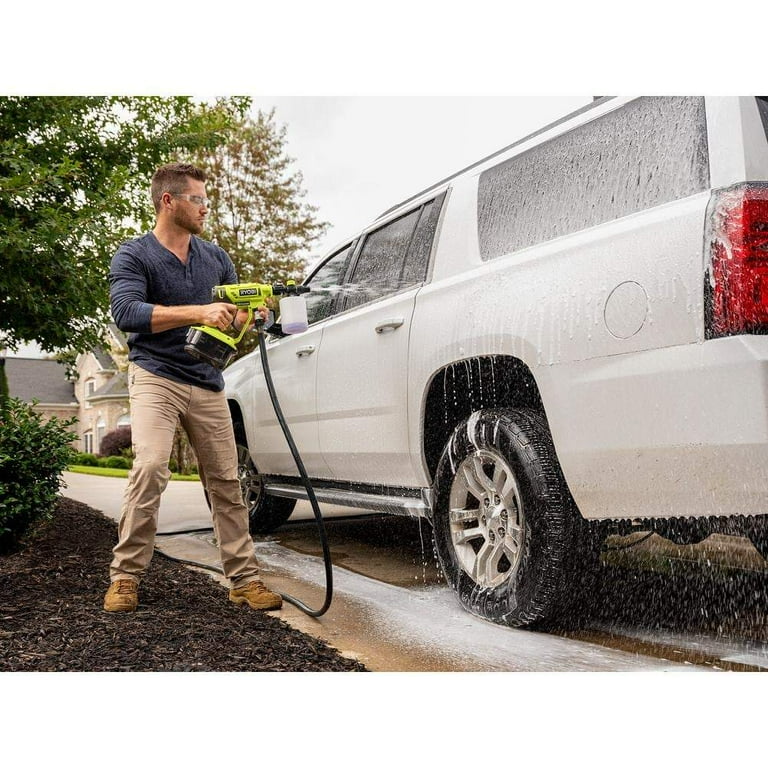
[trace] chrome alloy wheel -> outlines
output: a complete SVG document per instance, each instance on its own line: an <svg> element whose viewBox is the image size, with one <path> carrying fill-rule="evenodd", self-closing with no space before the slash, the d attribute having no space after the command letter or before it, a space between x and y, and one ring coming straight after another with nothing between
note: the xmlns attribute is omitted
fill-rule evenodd
<svg viewBox="0 0 768 768"><path fill-rule="evenodd" d="M248 511L249 515L251 515L261 499L263 492L263 482L254 465L247 447L241 445L237 445L237 472L242 494L243 500Z"/></svg>
<svg viewBox="0 0 768 768"><path fill-rule="evenodd" d="M461 568L482 588L496 588L510 578L519 566L525 537L524 513L520 491L513 471L505 459L498 453L480 448L465 458L457 469L450 489L449 508L449 523L452 543Z"/></svg>

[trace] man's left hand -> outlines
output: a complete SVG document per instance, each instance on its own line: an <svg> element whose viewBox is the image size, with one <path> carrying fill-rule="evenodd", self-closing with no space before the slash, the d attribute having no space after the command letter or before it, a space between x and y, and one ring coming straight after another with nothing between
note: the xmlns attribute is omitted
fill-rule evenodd
<svg viewBox="0 0 768 768"><path fill-rule="evenodd" d="M240 309L237 313L235 323L238 332L248 320L248 310ZM264 305L256 309L256 312L260 315L265 323L269 318L269 309ZM252 330L255 325L256 320L252 320L248 330Z"/></svg>

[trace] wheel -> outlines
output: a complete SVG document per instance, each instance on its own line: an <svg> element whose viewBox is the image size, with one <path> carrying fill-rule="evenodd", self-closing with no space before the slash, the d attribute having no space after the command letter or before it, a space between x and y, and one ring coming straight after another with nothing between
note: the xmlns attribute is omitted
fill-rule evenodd
<svg viewBox="0 0 768 768"><path fill-rule="evenodd" d="M540 625L554 619L568 604L568 594L583 551L586 527L566 487L545 420L532 410L479 410L457 426L442 453L436 475L436 505L433 523L434 545L445 575L465 608L492 621L519 627Z"/></svg>
<svg viewBox="0 0 768 768"><path fill-rule="evenodd" d="M243 499L249 515L249 529L251 534L259 534L268 533L276 529L288 520L295 506L296 500L271 496L265 493L263 480L252 460L248 448L239 441L237 442L238 473Z"/></svg>

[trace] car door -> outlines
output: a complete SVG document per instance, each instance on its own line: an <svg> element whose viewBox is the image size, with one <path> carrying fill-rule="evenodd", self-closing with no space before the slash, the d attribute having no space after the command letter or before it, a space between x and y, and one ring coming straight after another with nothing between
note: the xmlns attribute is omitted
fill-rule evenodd
<svg viewBox="0 0 768 768"><path fill-rule="evenodd" d="M308 474L314 477L326 477L330 473L321 455L316 414L316 389L317 365L323 332L323 321L334 312L341 281L347 272L356 243L352 242L336 252L317 269L306 283L312 290L305 296L309 327L304 333L268 340L267 345L270 371L281 408ZM254 408L253 433L248 435L249 445L254 446L254 454L258 456L259 471L265 474L295 476L298 470L272 406L263 374L260 370L254 381ZM261 367L260 360L254 360L256 364Z"/></svg>
<svg viewBox="0 0 768 768"><path fill-rule="evenodd" d="M408 445L407 370L409 334L416 294L425 280L437 218L442 201L442 197L417 206L405 214L364 234L343 287L342 311L325 322L317 370L317 414L320 450L333 479L362 483L404 486L416 484Z"/></svg>

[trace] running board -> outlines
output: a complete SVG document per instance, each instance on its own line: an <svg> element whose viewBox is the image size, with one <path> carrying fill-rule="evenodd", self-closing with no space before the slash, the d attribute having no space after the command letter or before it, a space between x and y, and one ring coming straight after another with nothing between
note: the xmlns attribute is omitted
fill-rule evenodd
<svg viewBox="0 0 768 768"><path fill-rule="evenodd" d="M421 489L421 500L415 497L391 496L325 488L314 488L315 498L320 502L351 507L357 507L368 510L415 517L431 517L431 501L432 493L431 489ZM264 488L269 495L300 500L308 500L307 491L301 486L267 483Z"/></svg>

